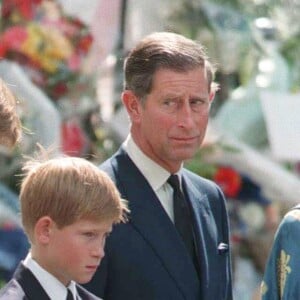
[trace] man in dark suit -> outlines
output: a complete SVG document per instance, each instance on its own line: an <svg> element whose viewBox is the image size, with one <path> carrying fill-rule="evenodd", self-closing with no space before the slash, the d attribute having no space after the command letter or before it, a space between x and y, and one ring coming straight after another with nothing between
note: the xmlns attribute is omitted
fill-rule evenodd
<svg viewBox="0 0 300 300"><path fill-rule="evenodd" d="M232 300L231 275L227 214L223 194L215 184L196 175L183 168L183 162L193 157L203 140L207 126L210 108L217 86L213 81L214 71L201 45L178 34L162 32L152 34L144 38L129 54L125 62L125 87L122 95L122 99L131 120L130 134L120 150L100 166L115 182L123 198L128 200L131 212L128 224L118 224L106 243L106 255L93 279L87 286L92 292L106 300L187 300Z"/></svg>

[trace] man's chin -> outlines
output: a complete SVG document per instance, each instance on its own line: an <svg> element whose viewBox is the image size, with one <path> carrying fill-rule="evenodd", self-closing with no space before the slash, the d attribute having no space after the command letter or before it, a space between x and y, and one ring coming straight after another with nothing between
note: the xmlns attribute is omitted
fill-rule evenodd
<svg viewBox="0 0 300 300"><path fill-rule="evenodd" d="M185 151L183 152L174 153L174 160L176 160L178 162L184 163L182 162L189 160L193 158L196 152L197 151L188 151L190 152Z"/></svg>

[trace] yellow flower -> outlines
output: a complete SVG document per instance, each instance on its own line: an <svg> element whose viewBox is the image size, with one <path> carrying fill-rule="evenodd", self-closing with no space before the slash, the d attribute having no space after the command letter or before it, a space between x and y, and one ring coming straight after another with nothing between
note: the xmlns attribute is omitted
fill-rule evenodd
<svg viewBox="0 0 300 300"><path fill-rule="evenodd" d="M27 27L28 36L26 40L23 44L21 48L22 52L33 60L37 62L45 71L51 73L55 73L60 63L66 60L71 56L73 52L73 48L70 42L57 30L53 28L48 28L36 23L30 23Z"/></svg>
<svg viewBox="0 0 300 300"><path fill-rule="evenodd" d="M47 46L45 49L45 55L52 57L52 58L64 60L68 59L73 53L73 47L71 43L58 29L54 28L41 27L41 30L43 35L46 40L47 38Z"/></svg>

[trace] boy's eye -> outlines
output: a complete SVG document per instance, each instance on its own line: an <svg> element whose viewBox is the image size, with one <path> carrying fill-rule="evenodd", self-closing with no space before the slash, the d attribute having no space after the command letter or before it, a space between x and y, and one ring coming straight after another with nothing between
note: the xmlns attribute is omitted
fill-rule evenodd
<svg viewBox="0 0 300 300"><path fill-rule="evenodd" d="M91 232L86 232L83 234L87 237L91 237L90 238L95 236L95 233Z"/></svg>

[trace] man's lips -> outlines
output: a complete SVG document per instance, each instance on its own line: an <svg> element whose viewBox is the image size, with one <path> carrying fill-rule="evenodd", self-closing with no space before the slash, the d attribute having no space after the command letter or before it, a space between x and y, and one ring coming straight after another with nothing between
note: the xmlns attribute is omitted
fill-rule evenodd
<svg viewBox="0 0 300 300"><path fill-rule="evenodd" d="M86 267L88 270L92 271L96 271L99 265L90 265Z"/></svg>
<svg viewBox="0 0 300 300"><path fill-rule="evenodd" d="M172 137L171 139L175 140L173 141L186 142L190 142L194 141L198 139L198 136L195 136L191 137Z"/></svg>

